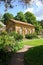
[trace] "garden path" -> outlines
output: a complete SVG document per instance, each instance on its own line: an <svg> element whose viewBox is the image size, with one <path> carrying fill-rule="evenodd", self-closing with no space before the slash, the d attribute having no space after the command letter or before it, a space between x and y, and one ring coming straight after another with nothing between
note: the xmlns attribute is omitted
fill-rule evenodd
<svg viewBox="0 0 43 65"><path fill-rule="evenodd" d="M18 52L14 54L11 60L10 65L24 65L24 54L28 49L32 47L33 46L29 46L25 45L24 48L18 51L16 51Z"/></svg>

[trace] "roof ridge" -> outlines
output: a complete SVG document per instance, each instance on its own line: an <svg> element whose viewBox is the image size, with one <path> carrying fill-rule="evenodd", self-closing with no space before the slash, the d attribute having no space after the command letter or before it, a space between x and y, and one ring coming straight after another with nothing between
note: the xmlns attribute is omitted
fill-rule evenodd
<svg viewBox="0 0 43 65"><path fill-rule="evenodd" d="M9 19L12 21L16 23L21 23L22 24L34 26L32 24L24 22L17 20L13 19Z"/></svg>

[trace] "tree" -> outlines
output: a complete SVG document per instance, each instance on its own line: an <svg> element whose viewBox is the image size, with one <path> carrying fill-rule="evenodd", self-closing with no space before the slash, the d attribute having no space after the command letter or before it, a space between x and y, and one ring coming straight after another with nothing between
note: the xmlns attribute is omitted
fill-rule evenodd
<svg viewBox="0 0 43 65"><path fill-rule="evenodd" d="M22 13L24 12L18 12L14 19L19 20L24 22L28 22L27 21L24 14Z"/></svg>
<svg viewBox="0 0 43 65"><path fill-rule="evenodd" d="M6 20L13 19L14 18L12 14L8 13L5 13L3 16L3 21L6 25Z"/></svg>
<svg viewBox="0 0 43 65"><path fill-rule="evenodd" d="M35 29L37 34L40 34L41 29L42 31L42 26L40 24L36 24L38 25L35 25Z"/></svg>
<svg viewBox="0 0 43 65"><path fill-rule="evenodd" d="M41 20L40 23L43 29L43 20Z"/></svg>
<svg viewBox="0 0 43 65"><path fill-rule="evenodd" d="M36 18L34 14L30 12L27 12L24 14L26 19L28 23L35 24L36 24Z"/></svg>
<svg viewBox="0 0 43 65"><path fill-rule="evenodd" d="M42 27L41 26L36 19L35 15L34 14L30 12L26 12L25 15L25 17L28 23L30 23L34 25L36 32L37 34L39 32Z"/></svg>

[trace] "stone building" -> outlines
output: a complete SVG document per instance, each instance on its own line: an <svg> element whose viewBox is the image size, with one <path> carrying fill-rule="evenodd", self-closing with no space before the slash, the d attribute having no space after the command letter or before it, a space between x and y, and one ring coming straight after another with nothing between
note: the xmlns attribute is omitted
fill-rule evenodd
<svg viewBox="0 0 43 65"><path fill-rule="evenodd" d="M14 31L19 33L23 35L24 37L25 35L26 34L33 34L35 31L35 29L33 25L32 24L19 21L18 20L10 19L11 20L7 21L6 25L6 29L9 33L10 32Z"/></svg>

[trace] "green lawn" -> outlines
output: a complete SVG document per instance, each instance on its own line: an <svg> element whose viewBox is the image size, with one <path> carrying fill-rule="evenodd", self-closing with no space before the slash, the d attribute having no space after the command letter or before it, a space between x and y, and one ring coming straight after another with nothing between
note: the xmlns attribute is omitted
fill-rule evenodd
<svg viewBox="0 0 43 65"><path fill-rule="evenodd" d="M28 45L35 46L29 49L29 50L25 52L24 57L24 59L25 65L43 65L43 37L42 39L38 39L30 40L25 40L21 41L25 44L23 45Z"/></svg>
<svg viewBox="0 0 43 65"><path fill-rule="evenodd" d="M35 39L31 40L24 40L21 42L25 45L27 45L36 46L43 45L43 38L39 39Z"/></svg>

